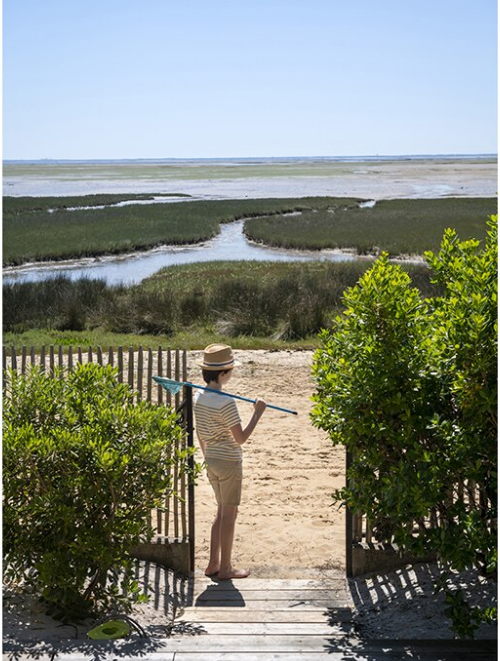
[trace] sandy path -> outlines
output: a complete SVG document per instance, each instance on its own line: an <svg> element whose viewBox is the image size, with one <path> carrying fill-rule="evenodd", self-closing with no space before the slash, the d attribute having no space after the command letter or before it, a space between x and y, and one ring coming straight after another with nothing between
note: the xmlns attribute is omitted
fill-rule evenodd
<svg viewBox="0 0 500 661"><path fill-rule="evenodd" d="M251 568L254 576L299 576L317 567L340 567L344 565L344 515L332 503L331 492L343 485L345 456L344 448L334 448L325 433L311 426L309 414L313 404L310 398L314 390L311 369L313 351L234 351L236 358L243 364L235 370L227 390L246 397L261 396L270 403L299 411L298 417L268 409L244 449L244 485L235 538L234 557L239 564ZM208 555L210 528L215 510L215 502L210 485L204 473L196 488L196 562L198 568L204 568ZM189 378L198 383L200 377L195 361L202 353L189 352ZM237 401L244 425L253 413L253 404Z"/></svg>

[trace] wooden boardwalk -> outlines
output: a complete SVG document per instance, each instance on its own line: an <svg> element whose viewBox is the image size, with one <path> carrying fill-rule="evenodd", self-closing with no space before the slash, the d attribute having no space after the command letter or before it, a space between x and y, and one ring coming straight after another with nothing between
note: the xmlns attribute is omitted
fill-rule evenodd
<svg viewBox="0 0 500 661"><path fill-rule="evenodd" d="M171 656L162 658L172 661L324 661L380 661L390 659L418 659L422 661L452 660L489 661L497 657L490 650L476 645L464 645L459 641L362 641L356 636L352 622L352 601L346 578L341 576L322 580L271 580L250 578L237 581L214 581L200 577L194 581L193 604L185 609L169 642Z"/></svg>
<svg viewBox="0 0 500 661"><path fill-rule="evenodd" d="M493 661L496 657L496 641L472 643L457 641L362 640L356 636L352 622L352 604L346 579L340 575L322 580L271 580L250 578L238 581L213 581L202 576L190 580L184 607L177 611L170 637L126 640L113 642L76 641L48 648L5 650L4 658L12 660L36 659L40 661L131 661L136 658L145 661L327 661L395 661L401 659L424 661Z"/></svg>

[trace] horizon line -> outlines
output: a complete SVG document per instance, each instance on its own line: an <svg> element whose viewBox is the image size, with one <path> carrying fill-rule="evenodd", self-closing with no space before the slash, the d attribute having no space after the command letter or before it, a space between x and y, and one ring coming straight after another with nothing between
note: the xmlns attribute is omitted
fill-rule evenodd
<svg viewBox="0 0 500 661"><path fill-rule="evenodd" d="M474 152L438 153L402 154L374 154L330 155L321 155L307 156L303 155L289 156L223 156L201 157L127 157L121 158L117 157L95 158L54 158L50 157L36 158L3 158L1 163L19 163L23 162L38 163L77 162L133 162L141 161L145 162L160 161L212 161L217 160L222 161L243 160L241 161L264 160L321 159L325 160L330 159L340 160L345 159L378 159L399 159L406 158L411 159L434 158L466 158L483 157L498 158L498 152Z"/></svg>

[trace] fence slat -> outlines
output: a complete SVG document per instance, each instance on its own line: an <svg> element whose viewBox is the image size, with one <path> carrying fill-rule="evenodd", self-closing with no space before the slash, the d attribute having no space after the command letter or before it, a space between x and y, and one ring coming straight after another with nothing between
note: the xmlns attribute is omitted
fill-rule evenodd
<svg viewBox="0 0 500 661"><path fill-rule="evenodd" d="M157 373L159 377L163 376L163 362L162 347L158 345L157 358ZM161 385L157 385L157 398L158 404L163 404L163 395L164 389Z"/></svg>
<svg viewBox="0 0 500 661"><path fill-rule="evenodd" d="M49 362L50 374L53 376L55 373L55 349L54 345L50 345L49 350Z"/></svg>
<svg viewBox="0 0 500 661"><path fill-rule="evenodd" d="M134 389L134 352L132 347L129 347L128 366L128 383L132 390Z"/></svg>
<svg viewBox="0 0 500 661"><path fill-rule="evenodd" d="M60 379L64 379L64 355L63 346L59 344L58 351L58 365L60 372L60 376L59 374Z"/></svg>
<svg viewBox="0 0 500 661"><path fill-rule="evenodd" d="M152 386L153 378L152 380L153 372L153 352L151 346L148 350L147 375L146 381L147 385L147 395L146 397L148 402L152 402Z"/></svg>
<svg viewBox="0 0 500 661"><path fill-rule="evenodd" d="M14 346L12 346L11 349L11 368L16 371L17 371L17 359L16 350Z"/></svg>
<svg viewBox="0 0 500 661"><path fill-rule="evenodd" d="M118 350L118 381L119 383L123 383L124 366L123 351L123 347L119 345Z"/></svg>
<svg viewBox="0 0 500 661"><path fill-rule="evenodd" d="M21 356L21 372L22 374L26 374L27 362L27 349L26 345L22 345Z"/></svg>
<svg viewBox="0 0 500 661"><path fill-rule="evenodd" d="M137 377L137 393L138 391L137 397L138 401L141 401L143 397L143 377L144 361L143 348L144 347L140 346L138 352Z"/></svg>

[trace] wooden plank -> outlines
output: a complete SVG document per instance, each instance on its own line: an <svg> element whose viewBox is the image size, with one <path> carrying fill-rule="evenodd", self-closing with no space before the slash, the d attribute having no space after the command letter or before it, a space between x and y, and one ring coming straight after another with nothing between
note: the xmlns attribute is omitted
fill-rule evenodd
<svg viewBox="0 0 500 661"><path fill-rule="evenodd" d="M236 600L229 601L196 601L194 607L212 609L222 609L259 610L259 611L266 610L270 611L291 609L296 610L318 610L325 611L329 609L344 608L348 608L348 604L336 601L331 599L327 600L312 599L308 601L298 600L262 601L264 600L244 601L242 598L240 601Z"/></svg>
<svg viewBox="0 0 500 661"><path fill-rule="evenodd" d="M124 368L123 347L124 346L119 346L118 349L118 356L117 360L118 364L117 363L118 371L118 381L119 383L123 383Z"/></svg>
<svg viewBox="0 0 500 661"><path fill-rule="evenodd" d="M348 659L370 661L392 658L397 660L416 658L420 661L454 661L458 659L466 661L473 659L495 659L496 643L485 648L480 645L472 645L465 641L448 640L430 641L428 645L422 645L422 641L395 640L360 640L350 636L337 637L292 635L286 636L273 635L265 636L214 636L204 635L179 637L175 635L164 643L169 652L231 653L233 659L235 653L251 653L256 654L263 653L288 653L293 654L309 652L322 653L331 661L336 652L338 661ZM174 659L182 658L179 654Z"/></svg>
<svg viewBox="0 0 500 661"><path fill-rule="evenodd" d="M293 600L298 602L319 601L333 601L336 595L333 590L261 590L254 590L241 588L240 590L207 590L195 596L196 602L219 601L244 601L245 603L251 601L268 601L277 602L285 600L288 601Z"/></svg>
<svg viewBox="0 0 500 661"><path fill-rule="evenodd" d="M337 639L327 636L288 635L250 636L229 635L225 636L212 636L206 635L190 636L174 634L168 641L168 651L201 652L240 652L254 653L259 652L292 652L312 651L325 653L329 651L342 651L345 647L341 648L339 643L342 639L346 644L348 639L344 637Z"/></svg>
<svg viewBox="0 0 500 661"><path fill-rule="evenodd" d="M61 379L65 378L64 359L64 353L63 346L59 344L58 349L58 367L60 371L59 378Z"/></svg>
<svg viewBox="0 0 500 661"><path fill-rule="evenodd" d="M147 365L147 401L152 403L152 390L153 378L152 380L153 372L153 352L151 347L149 346L147 356L148 356Z"/></svg>
<svg viewBox="0 0 500 661"><path fill-rule="evenodd" d="M160 344L157 351L157 375L161 377L163 374L163 357L162 348ZM164 388L158 383L157 390L157 400L158 404L163 404L163 394Z"/></svg>
<svg viewBox="0 0 500 661"><path fill-rule="evenodd" d="M233 608L224 608L188 607L182 613L180 619L185 621L214 622L240 622L249 623L253 622L320 623L328 621L339 622L349 622L353 616L350 608L320 608L305 610L296 608L292 609L282 609L278 608L270 609L256 610Z"/></svg>
<svg viewBox="0 0 500 661"><path fill-rule="evenodd" d="M133 391L134 387L134 354L133 347L129 347L128 368L128 384Z"/></svg>
<svg viewBox="0 0 500 661"><path fill-rule="evenodd" d="M54 345L50 345L49 354L50 375L54 377L55 367L55 350Z"/></svg>
<svg viewBox="0 0 500 661"><path fill-rule="evenodd" d="M144 361L144 351L142 346L139 346L138 353L137 378L137 397L138 401L142 401L143 397L143 383Z"/></svg>
<svg viewBox="0 0 500 661"><path fill-rule="evenodd" d="M462 661L496 661L497 656L492 653L487 655L479 654L453 656L454 652L444 655L428 655L415 657L411 655L411 650L407 655L406 651L368 652L360 651L354 654L350 649L345 651L273 652L223 652L211 651L198 653L180 651L175 654L175 661L328 661L402 661L402 659L418 659L418 661L452 661L456 659Z"/></svg>
<svg viewBox="0 0 500 661"><path fill-rule="evenodd" d="M340 587L348 587L346 578L339 572L339 576L334 578L330 577L324 580L308 579L266 579L249 577L238 581L212 579L204 576L196 576L194 580L193 588L196 592L205 589L210 586L215 586L210 589L229 590L238 590L247 589L260 590L264 589L271 590L289 590L336 589Z"/></svg>
<svg viewBox="0 0 500 661"><path fill-rule="evenodd" d="M326 622L320 623L299 623L295 622L287 623L280 622L276 623L262 622L243 623L239 622L203 622L197 621L195 626L201 628L200 634L203 633L212 636L238 635L241 636L285 635L318 636L341 636L346 634L348 625L344 624L330 625ZM179 626L183 620L182 617Z"/></svg>
<svg viewBox="0 0 500 661"><path fill-rule="evenodd" d="M11 349L11 366L10 366L13 371L17 371L17 357L16 350L14 346L12 346Z"/></svg>
<svg viewBox="0 0 500 661"><path fill-rule="evenodd" d="M328 659L330 661L356 661L355 657L346 657L345 653L311 652L261 652L257 653L213 652L198 653L180 651L175 654L175 661L325 661ZM376 657L370 656L370 661L379 661ZM361 661L362 657L359 657L359 661ZM384 661L381 656L380 661ZM367 658L363 657L363 661Z"/></svg>

